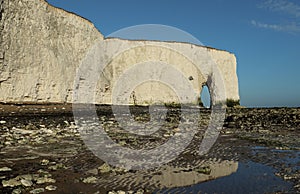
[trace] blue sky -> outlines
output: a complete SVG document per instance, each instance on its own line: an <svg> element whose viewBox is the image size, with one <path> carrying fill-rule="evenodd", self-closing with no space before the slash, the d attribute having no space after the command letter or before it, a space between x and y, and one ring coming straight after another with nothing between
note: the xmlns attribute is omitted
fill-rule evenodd
<svg viewBox="0 0 300 194"><path fill-rule="evenodd" d="M79 1L69 0L48 0L49 3L53 5L75 13L93 22L98 29L106 36L120 29L131 26L143 24L160 24L172 26L188 32L198 39L205 45L229 51L235 54L237 58L238 66L239 87L241 100L241 104L248 107L257 107L300 106L300 1L294 0L173 0L112 0L106 1L84 0Z"/></svg>

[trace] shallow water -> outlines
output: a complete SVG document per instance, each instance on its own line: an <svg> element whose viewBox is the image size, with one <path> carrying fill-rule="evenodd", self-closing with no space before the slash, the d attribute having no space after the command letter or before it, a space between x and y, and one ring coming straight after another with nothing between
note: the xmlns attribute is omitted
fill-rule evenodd
<svg viewBox="0 0 300 194"><path fill-rule="evenodd" d="M276 170L268 166L250 161L246 163L239 163L238 170L234 173L228 176L205 182L186 187L161 190L154 191L158 194L159 193L163 194L170 193L205 193L240 194L250 194L273 193L281 191L281 192L290 190L293 188L293 184L291 182L287 182L280 178L274 175Z"/></svg>

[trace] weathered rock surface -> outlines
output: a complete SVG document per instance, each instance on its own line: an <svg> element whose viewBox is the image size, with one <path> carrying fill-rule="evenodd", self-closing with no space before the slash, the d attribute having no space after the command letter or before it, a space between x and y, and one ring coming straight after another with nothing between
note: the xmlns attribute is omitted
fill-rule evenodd
<svg viewBox="0 0 300 194"><path fill-rule="evenodd" d="M228 52L210 48L184 43L149 41L132 41L116 39L104 39L102 34L88 21L80 17L49 5L44 0L24 0L6 1L2 0L0 4L0 88L0 102L25 102L36 103L55 102L59 103L72 102L77 70L91 47L97 43L105 52L103 58L95 58L102 62L111 59L103 72L103 76L98 80L95 92L89 90L87 94L81 93L79 94L90 96L96 94L96 98L92 99L95 103L106 104L112 104L113 88L125 72L135 65L149 61L171 64L171 68L162 69L160 73L156 72L154 68L148 66L151 76L147 78L155 81L141 84L132 91L130 98L130 104L145 104L178 102L178 94L165 84L157 83L155 80L165 78L174 83L178 77L169 75L172 68L182 73L182 75L192 87L196 96L200 94L203 85L208 85L211 91L212 100L217 101L228 99L239 100L238 83L236 72L236 60L234 55ZM89 82L90 77L87 70L79 79L80 83L87 87L94 86ZM142 77L147 69L147 66L133 74ZM176 84L177 90L185 90L186 84ZM224 88L214 82L223 77ZM190 103L197 103L197 99L184 99ZM89 69L94 74L99 72ZM135 76L130 75L131 80Z"/></svg>
<svg viewBox="0 0 300 194"><path fill-rule="evenodd" d="M1 14L0 31L0 101L23 102L63 102L71 100L71 90L73 86L74 75L79 62L84 56L88 48L93 44L96 39L103 39L101 33L88 21L75 15L50 6L44 0L17 0L11 1L3 0L0 5Z"/></svg>

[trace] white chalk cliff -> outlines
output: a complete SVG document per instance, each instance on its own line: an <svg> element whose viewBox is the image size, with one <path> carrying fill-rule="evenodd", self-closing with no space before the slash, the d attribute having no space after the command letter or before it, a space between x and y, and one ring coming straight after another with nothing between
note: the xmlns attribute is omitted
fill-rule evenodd
<svg viewBox="0 0 300 194"><path fill-rule="evenodd" d="M100 104L108 104L124 102L118 98L129 95L129 103L136 104L173 103L171 102L197 103L197 98L190 98L180 99L179 93L186 93L187 89L192 89L195 94L200 94L203 85L207 85L210 89L212 100L216 102L228 99L239 100L238 85L238 80L236 72L236 59L234 54L220 50L187 43L133 40L124 40L112 38L105 39L92 23L76 15L54 7L43 0L0 0L0 102L37 103L69 103L73 102L74 89L83 88L77 94L88 98L81 98L76 102L92 102ZM102 69L94 66L86 67L87 62L105 63ZM137 82L143 77L149 81ZM130 89L130 94L126 94L126 89ZM134 83L138 85L126 87ZM186 79L180 84L176 83Z"/></svg>

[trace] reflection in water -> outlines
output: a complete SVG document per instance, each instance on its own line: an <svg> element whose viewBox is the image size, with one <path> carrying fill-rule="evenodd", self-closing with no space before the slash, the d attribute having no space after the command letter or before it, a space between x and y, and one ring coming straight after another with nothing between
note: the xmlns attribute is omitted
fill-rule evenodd
<svg viewBox="0 0 300 194"><path fill-rule="evenodd" d="M113 187L124 187L128 189L128 190L137 188L138 187L150 188L155 190L158 189L180 187L188 186L214 179L221 177L227 176L237 171L238 167L238 162L225 160L226 161L209 161L205 162L198 166L191 168L173 167L169 165L165 165L156 170L146 171L127 172L123 174L116 174L105 177L100 177L99 184L102 186L109 185Z"/></svg>
<svg viewBox="0 0 300 194"><path fill-rule="evenodd" d="M245 194L249 193L254 194L277 192L288 190L292 187L292 183L284 182L281 178L274 176L274 169L265 165L257 163L251 162L241 163L240 162L238 171L229 176L214 180L203 183L192 185L194 186L188 187L175 188L169 189L157 190L156 193L207 193L238 194L242 193Z"/></svg>

